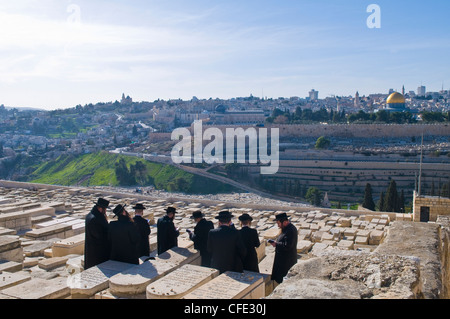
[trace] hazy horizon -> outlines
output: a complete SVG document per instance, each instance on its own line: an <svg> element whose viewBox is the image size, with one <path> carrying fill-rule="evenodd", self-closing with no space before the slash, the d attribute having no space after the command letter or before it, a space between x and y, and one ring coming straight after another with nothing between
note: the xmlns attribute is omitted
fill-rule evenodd
<svg viewBox="0 0 450 319"><path fill-rule="evenodd" d="M194 95L200 99L226 99L249 96L274 98L295 96L306 97L311 89L319 90L319 98L330 96L354 96L357 90L361 96L376 93L387 93L390 88L400 92L404 84L406 91L416 91L418 86L423 85L431 92L450 88L450 51L448 14L450 3L442 0L429 2L399 0L394 3L388 1L328 0L317 1L287 0L278 2L249 0L244 2L235 0L209 2L205 0L97 1L75 0L22 0L11 2L0 0L0 35L2 42L0 53L0 104L11 107L26 107L50 110L70 108L78 105L119 100L123 92L137 101L147 101L177 99L190 100ZM366 10L371 3L380 7L380 28L368 28L367 19L373 14Z"/></svg>

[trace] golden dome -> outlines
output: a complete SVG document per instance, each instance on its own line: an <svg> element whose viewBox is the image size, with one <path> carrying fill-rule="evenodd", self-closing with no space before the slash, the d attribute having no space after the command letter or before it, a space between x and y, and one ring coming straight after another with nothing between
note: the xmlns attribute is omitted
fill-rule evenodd
<svg viewBox="0 0 450 319"><path fill-rule="evenodd" d="M406 102L406 101L403 95L397 92L394 92L388 97L386 103L389 104L405 104Z"/></svg>

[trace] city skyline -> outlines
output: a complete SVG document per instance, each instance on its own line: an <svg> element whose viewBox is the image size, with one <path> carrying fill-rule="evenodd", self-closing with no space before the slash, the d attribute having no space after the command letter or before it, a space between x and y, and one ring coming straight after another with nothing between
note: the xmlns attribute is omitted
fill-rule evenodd
<svg viewBox="0 0 450 319"><path fill-rule="evenodd" d="M118 100L123 92L138 101L178 99L188 100L195 96L201 99L215 98L224 99L249 95L272 98L297 96L306 98L312 89L318 90L320 99L330 95L345 96L353 95L358 91L361 96L376 93L387 93L390 88L400 93L404 84L406 92L415 91L423 84L430 91L438 91L450 85L450 63L446 57L450 54L448 35L450 25L446 20L450 5L447 1L434 1L424 6L420 1L322 1L318 3L310 1L285 1L275 4L268 1L217 1L212 4L204 0L188 1L90 1L39 1L23 0L12 3L0 1L0 34L3 44L0 53L0 104L13 107L30 107L47 109L68 108L80 104ZM369 28L366 21L372 14L366 10L371 3L380 7L381 28Z"/></svg>

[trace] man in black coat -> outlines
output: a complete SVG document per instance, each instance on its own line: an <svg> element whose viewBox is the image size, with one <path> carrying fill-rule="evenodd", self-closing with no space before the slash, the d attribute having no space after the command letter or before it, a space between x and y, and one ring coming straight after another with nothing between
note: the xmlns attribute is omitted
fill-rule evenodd
<svg viewBox="0 0 450 319"><path fill-rule="evenodd" d="M143 218L143 212L146 208L141 204L136 204L133 208L135 211L134 221L139 233L138 250L139 257L144 256L150 256L150 251L149 236L151 233L150 226L147 220Z"/></svg>
<svg viewBox="0 0 450 319"><path fill-rule="evenodd" d="M85 239L84 262L84 269L88 269L109 260L110 254L110 246L108 240L108 223L106 215L106 211L110 202L100 197L97 202L85 219Z"/></svg>
<svg viewBox="0 0 450 319"><path fill-rule="evenodd" d="M282 231L278 237L276 241L270 242L273 247L275 247L275 255L273 267L272 272L272 279L279 283L279 284L283 282L283 279L287 274L291 267L297 263L297 250L298 232L295 226L291 224L288 218L286 213L282 213L276 216L276 221L278 226Z"/></svg>
<svg viewBox="0 0 450 319"><path fill-rule="evenodd" d="M241 237L240 232L234 228L230 227L232 215L229 211L219 212L219 215L215 218L219 220L219 228L211 230L210 231L208 236L207 249L212 255L211 263L211 267L219 270L220 274L228 271L243 272L242 259L245 258L246 253L246 249Z"/></svg>
<svg viewBox="0 0 450 319"><path fill-rule="evenodd" d="M111 247L110 259L121 262L139 265L138 249L137 249L139 237L138 236L138 232L133 220L125 209L125 206L117 205L113 213L118 217L118 221L114 221L109 224L109 233L108 235Z"/></svg>
<svg viewBox="0 0 450 319"><path fill-rule="evenodd" d="M172 248L178 246L178 242L177 239L179 235L179 230L175 228L173 221L176 213L176 209L174 207L170 207L166 209L166 215L163 217L158 219L157 224L157 239L158 255L159 255Z"/></svg>
<svg viewBox="0 0 450 319"><path fill-rule="evenodd" d="M201 211L197 211L189 218L193 219L196 223L194 230L194 232L187 230L189 234L189 238L194 242L194 248L200 252L201 258L201 266L210 267L211 263L211 255L207 249L207 245L208 235L210 230L214 229L214 225L211 221L207 221Z"/></svg>
<svg viewBox="0 0 450 319"><path fill-rule="evenodd" d="M254 219L248 214L244 214L239 217L241 224L241 228L240 233L245 246L246 246L247 252L246 256L243 260L243 269L249 271L255 272L259 272L258 259L256 249L260 246L260 242L259 238L258 233L255 229L250 228L251 226L251 221Z"/></svg>

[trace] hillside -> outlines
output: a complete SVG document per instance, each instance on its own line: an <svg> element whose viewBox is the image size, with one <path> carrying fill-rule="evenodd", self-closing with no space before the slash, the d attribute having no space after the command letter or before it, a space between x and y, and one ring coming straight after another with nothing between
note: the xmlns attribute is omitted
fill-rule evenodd
<svg viewBox="0 0 450 319"><path fill-rule="evenodd" d="M28 182L56 185L69 186L149 186L153 185L156 189L174 192L183 192L189 194L210 194L225 193L233 191L232 187L210 179L194 175L171 166L157 163L153 163L139 158L105 152L77 156L67 155L63 155L52 161L37 165L35 170L29 175ZM120 164L125 164L125 170L136 175L134 183L130 184L124 182L120 175L118 176L116 167ZM139 172L135 173L134 168L140 166Z"/></svg>

